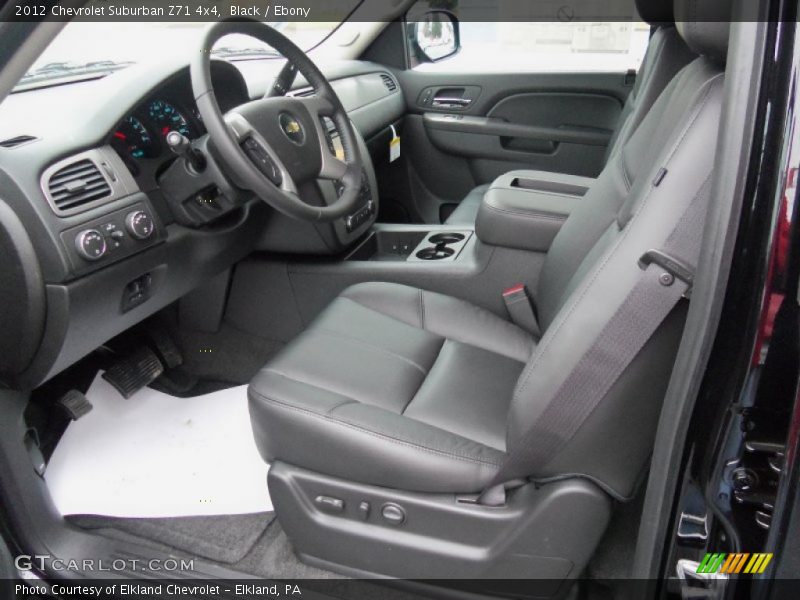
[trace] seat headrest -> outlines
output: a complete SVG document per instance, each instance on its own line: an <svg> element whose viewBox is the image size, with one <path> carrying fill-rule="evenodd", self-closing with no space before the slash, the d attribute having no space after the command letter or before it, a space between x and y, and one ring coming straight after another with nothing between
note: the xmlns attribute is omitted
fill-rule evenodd
<svg viewBox="0 0 800 600"><path fill-rule="evenodd" d="M722 62L726 59L729 39L730 23L732 16L732 0L674 0L674 15L677 29L688 46L697 54Z"/></svg>
<svg viewBox="0 0 800 600"><path fill-rule="evenodd" d="M645 22L651 25L664 24L672 24L674 21L674 14L672 2L669 0L636 0L636 7L639 17Z"/></svg>

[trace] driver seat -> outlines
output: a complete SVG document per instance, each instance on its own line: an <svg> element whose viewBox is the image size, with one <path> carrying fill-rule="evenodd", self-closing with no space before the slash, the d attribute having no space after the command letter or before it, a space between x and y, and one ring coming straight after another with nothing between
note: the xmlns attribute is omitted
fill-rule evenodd
<svg viewBox="0 0 800 600"><path fill-rule="evenodd" d="M638 261L649 249L662 248L694 199L706 194L713 168L723 93L728 34L729 0L675 0L678 30L698 57L673 79L637 130L610 161L581 204L560 230L544 262L534 294L543 337L539 340L495 313L441 293L385 282L362 283L349 288L253 379L248 391L255 440L264 459L272 464L268 482L278 518L300 555L317 564L400 577L519 577L540 578L578 576L608 523L612 501L631 499L648 463L661 406L683 328L688 302L682 300L669 314L577 430L547 461L498 506L476 504L475 495L484 491L532 426L545 414L547 403L622 306L642 274Z"/></svg>

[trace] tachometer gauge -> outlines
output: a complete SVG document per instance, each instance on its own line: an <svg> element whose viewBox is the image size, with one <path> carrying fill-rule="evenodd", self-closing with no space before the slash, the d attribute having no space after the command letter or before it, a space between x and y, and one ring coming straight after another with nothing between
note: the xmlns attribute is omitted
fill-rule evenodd
<svg viewBox="0 0 800 600"><path fill-rule="evenodd" d="M149 104L148 109L149 115L152 121L157 127L160 134L164 137L171 131L177 131L187 137L191 137L191 132L189 124L186 118L171 104L163 100L154 100Z"/></svg>
<svg viewBox="0 0 800 600"><path fill-rule="evenodd" d="M157 148L151 135L147 129L139 119L133 116L128 116L120 125L118 129L113 135L119 146L124 146L131 157L138 159L152 157L157 154Z"/></svg>

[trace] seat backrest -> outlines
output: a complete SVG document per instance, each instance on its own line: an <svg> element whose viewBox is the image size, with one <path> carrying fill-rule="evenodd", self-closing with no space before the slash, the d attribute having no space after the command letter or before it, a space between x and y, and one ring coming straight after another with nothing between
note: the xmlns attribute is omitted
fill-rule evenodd
<svg viewBox="0 0 800 600"><path fill-rule="evenodd" d="M636 0L637 11L640 18L655 29L649 41L645 56L633 87L623 107L617 127L613 134L606 153L607 160L617 152L630 138L668 84L681 69L697 57L689 48L675 27L671 3L661 0Z"/></svg>
<svg viewBox="0 0 800 600"><path fill-rule="evenodd" d="M630 292L641 274L637 261L647 250L661 248L688 206L711 179L723 96L728 23L693 22L689 27L677 26L688 45L700 55L672 80L633 134L612 158L579 207L566 222L551 247L541 273L536 298L541 324L546 331L517 383L509 414L506 448L513 450L544 408ZM666 320L571 439L536 476L543 478L573 474L590 477L618 497L629 497L651 451L656 423L682 331L686 306L681 303ZM730 0L675 0L676 15L699 14L697 5L714 4L719 20L729 20Z"/></svg>

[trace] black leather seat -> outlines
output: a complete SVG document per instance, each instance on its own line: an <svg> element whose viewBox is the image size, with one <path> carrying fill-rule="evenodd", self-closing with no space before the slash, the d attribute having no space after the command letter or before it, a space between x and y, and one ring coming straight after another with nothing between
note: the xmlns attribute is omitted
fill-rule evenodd
<svg viewBox="0 0 800 600"><path fill-rule="evenodd" d="M606 153L607 161L626 143L648 113L659 96L678 71L693 60L696 56L686 45L674 25L674 16L671 3L660 0L636 0L637 10L641 19L656 28L651 38L635 84L624 105ZM474 225L483 197L490 184L483 184L470 191L446 220L447 225ZM530 171L529 179L547 178L542 172Z"/></svg>
<svg viewBox="0 0 800 600"><path fill-rule="evenodd" d="M612 158L578 210L572 213L553 243L539 276L535 297L543 338L538 341L502 318L457 299L399 285L372 282L348 289L301 335L257 375L248 389L255 440L264 458L366 484L424 492L478 492L489 482L502 460L544 410L543 399L551 397L621 305L641 275L638 259L652 248L662 247L689 204L711 177L723 92L728 29L727 23L697 22L677 25L689 46L701 56L675 77L634 134ZM682 328L685 307L681 306L666 320L567 445L533 476L539 479L579 475L593 481L618 498L630 497L650 455L654 430ZM676 13L686 19L704 10L719 10L728 0L676 0Z"/></svg>
<svg viewBox="0 0 800 600"><path fill-rule="evenodd" d="M280 522L302 559L357 575L369 573L409 578L563 579L580 575L611 517L611 499L630 499L649 462L656 426L685 320L687 301L675 295L670 274L640 267L640 259L652 249L670 248L676 261L696 261L696 254L679 255L700 242L685 223L700 224L707 204L723 100L729 23L730 0L674 0L679 32L699 57L675 76L630 139L624 143L556 236L538 276L534 297L543 334L539 341L495 314L449 296L391 283L366 283L346 289L308 328L255 377L248 391L256 445L270 466L269 489ZM619 329L638 330L652 308L654 332L646 342L598 344L610 323ZM571 374L590 372L605 383L594 388L575 384ZM586 399L593 399L577 421L563 415ZM535 466L513 460L535 445ZM673 289L673 301L663 303L658 285ZM630 303L644 281L652 293Z"/></svg>
<svg viewBox="0 0 800 600"><path fill-rule="evenodd" d="M506 420L514 387L536 344L528 333L495 315L460 300L406 286L386 283L365 283L347 289L294 343L257 375L250 387L251 411L257 439L269 441L268 457L342 477L353 477L377 485L417 491L458 492L481 490L496 472L506 450ZM315 442L298 445L299 434Z"/></svg>

